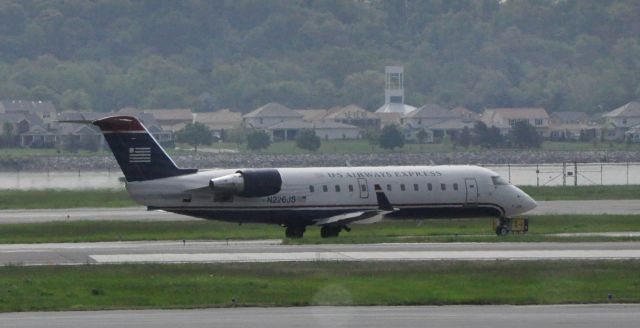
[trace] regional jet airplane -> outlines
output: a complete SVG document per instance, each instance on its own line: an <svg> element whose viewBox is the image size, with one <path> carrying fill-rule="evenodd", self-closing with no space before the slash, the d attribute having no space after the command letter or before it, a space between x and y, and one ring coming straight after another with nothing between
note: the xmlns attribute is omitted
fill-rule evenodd
<svg viewBox="0 0 640 328"><path fill-rule="evenodd" d="M138 119L128 116L112 116L89 122L100 128L126 178L126 188L133 199L151 210L162 210L207 219L237 222L254 222L278 224L286 228L286 237L301 238L309 225L321 226L321 237L336 237L343 230L349 231L348 225L355 222L371 222L383 217L410 218L461 217L482 217L491 216L502 218L495 232L504 235L509 231L505 220L535 208L536 201L491 170L475 166L416 166L348 167L273 168L197 169L184 169L177 166Z"/></svg>

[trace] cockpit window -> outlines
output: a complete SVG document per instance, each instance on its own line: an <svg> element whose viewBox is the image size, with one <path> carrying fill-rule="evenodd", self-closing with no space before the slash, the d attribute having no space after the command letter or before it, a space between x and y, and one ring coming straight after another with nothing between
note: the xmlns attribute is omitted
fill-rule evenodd
<svg viewBox="0 0 640 328"><path fill-rule="evenodd" d="M509 182L502 177L500 176L492 176L491 178L494 185L498 186L499 185L509 185Z"/></svg>

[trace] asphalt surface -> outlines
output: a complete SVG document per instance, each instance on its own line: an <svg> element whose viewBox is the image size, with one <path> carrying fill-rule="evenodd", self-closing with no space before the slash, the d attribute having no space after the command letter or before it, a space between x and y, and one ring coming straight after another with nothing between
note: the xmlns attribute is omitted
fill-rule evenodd
<svg viewBox="0 0 640 328"><path fill-rule="evenodd" d="M588 328L613 327L620 328L637 328L640 321L640 305L626 305L601 304L597 305L511 306L413 306L391 307L318 307L280 308L241 308L186 310L99 311L66 312L12 313L0 314L0 328L31 328L42 327L55 328L88 327L106 328L116 327L161 328L187 327L194 328L224 327L228 328L243 327L262 327L266 328L297 327L314 328L337 327L361 328L390 327L422 327L457 328L461 327L488 328L534 328L545 327Z"/></svg>
<svg viewBox="0 0 640 328"><path fill-rule="evenodd" d="M260 241L237 241L233 242L215 241L165 241L121 242L0 245L0 265L67 265L133 263L214 263L312 261L418 261L441 260L587 260L640 259L640 242L564 243L420 243L301 245L281 245L279 240L264 240Z"/></svg>
<svg viewBox="0 0 640 328"><path fill-rule="evenodd" d="M143 207L128 207L124 208L86 208L64 209L16 210L0 210L0 223L34 223L54 221L87 220L154 221L177 221L200 220L191 217L160 211L148 211ZM540 201L537 208L527 213L531 215L554 214L614 214L618 215L629 214L640 214L640 200L592 200L590 201Z"/></svg>

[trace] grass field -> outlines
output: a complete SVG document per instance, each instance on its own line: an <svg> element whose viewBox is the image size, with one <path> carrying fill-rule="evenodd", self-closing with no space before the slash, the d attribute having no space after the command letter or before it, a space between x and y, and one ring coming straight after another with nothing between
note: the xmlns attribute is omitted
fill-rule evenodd
<svg viewBox="0 0 640 328"><path fill-rule="evenodd" d="M124 190L93 189L85 190L0 190L0 209L35 209L89 207L123 207L136 205ZM584 200L607 199L640 199L640 185L632 185L628 186L581 186L577 187L569 186L537 187L525 186L521 188L535 199L540 201L561 200Z"/></svg>
<svg viewBox="0 0 640 328"><path fill-rule="evenodd" d="M29 190L25 191L17 190L0 190L0 209L48 209L65 208L88 207L119 207L134 206L135 204L130 198L125 190L117 190L101 189L99 190Z"/></svg>
<svg viewBox="0 0 640 328"><path fill-rule="evenodd" d="M318 227L310 226L302 239L285 241L292 244L309 243L369 243L392 242L458 242L481 241L485 242L568 241L633 240L640 238L622 238L580 237L572 238L548 236L542 235L556 233L640 231L640 215L616 216L574 215L570 216L549 215L530 217L530 232L526 235L517 235L502 237L495 236L491 224L491 219L462 219L385 221L381 223L366 225L352 225L352 232L342 232L338 238L321 239ZM256 224L239 224L211 221L166 222L103 221L71 221L31 224L0 224L0 243L90 242L103 241L158 240L174 240L277 239L284 238L284 229L276 225Z"/></svg>
<svg viewBox="0 0 640 328"><path fill-rule="evenodd" d="M141 308L184 308L250 306L360 305L430 305L453 304L531 304L598 303L607 302L607 295L612 293L614 302L631 303L640 302L640 261L560 262L501 262L452 262L436 261L432 262L373 263L345 263L331 262L252 264L172 265L145 265L26 267L0 267L0 311L36 311Z"/></svg>
<svg viewBox="0 0 640 328"><path fill-rule="evenodd" d="M529 186L525 186L519 187L536 200L541 201L566 200L603 200L626 199L640 199L640 185L621 185L617 186L545 186L541 187Z"/></svg>

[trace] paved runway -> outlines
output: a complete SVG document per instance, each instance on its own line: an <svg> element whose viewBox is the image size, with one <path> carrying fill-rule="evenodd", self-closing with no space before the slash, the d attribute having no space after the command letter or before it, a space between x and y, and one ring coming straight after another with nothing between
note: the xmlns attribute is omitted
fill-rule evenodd
<svg viewBox="0 0 640 328"><path fill-rule="evenodd" d="M199 220L190 217L159 211L148 211L143 207L128 207L126 208L87 208L65 209L25 210L0 210L0 223L33 223L53 221L86 220L125 220L148 221L174 221ZM640 214L640 200L598 200L596 201L544 201L538 202L538 207L527 214L535 215L550 214Z"/></svg>
<svg viewBox="0 0 640 328"><path fill-rule="evenodd" d="M0 265L66 265L132 263L217 263L250 262L323 261L418 261L441 260L586 260L619 259L640 259L640 242L569 243L407 243L342 245L338 244L324 245L281 245L279 240L238 242L210 241L165 241L82 243L36 244L0 245Z"/></svg>
<svg viewBox="0 0 640 328"><path fill-rule="evenodd" d="M296 327L314 328L337 327L357 328L362 327L439 327L509 328L513 327L528 328L550 327L585 328L613 327L620 328L636 328L640 319L640 305L615 305L604 304L598 305L511 306L414 306L392 307L310 307L288 308L246 308L183 310L102 311L68 312L12 313L0 314L0 328L45 328L94 327L100 328L115 327L158 328L190 327L195 328L224 327L228 328L243 327L263 327L267 328Z"/></svg>

